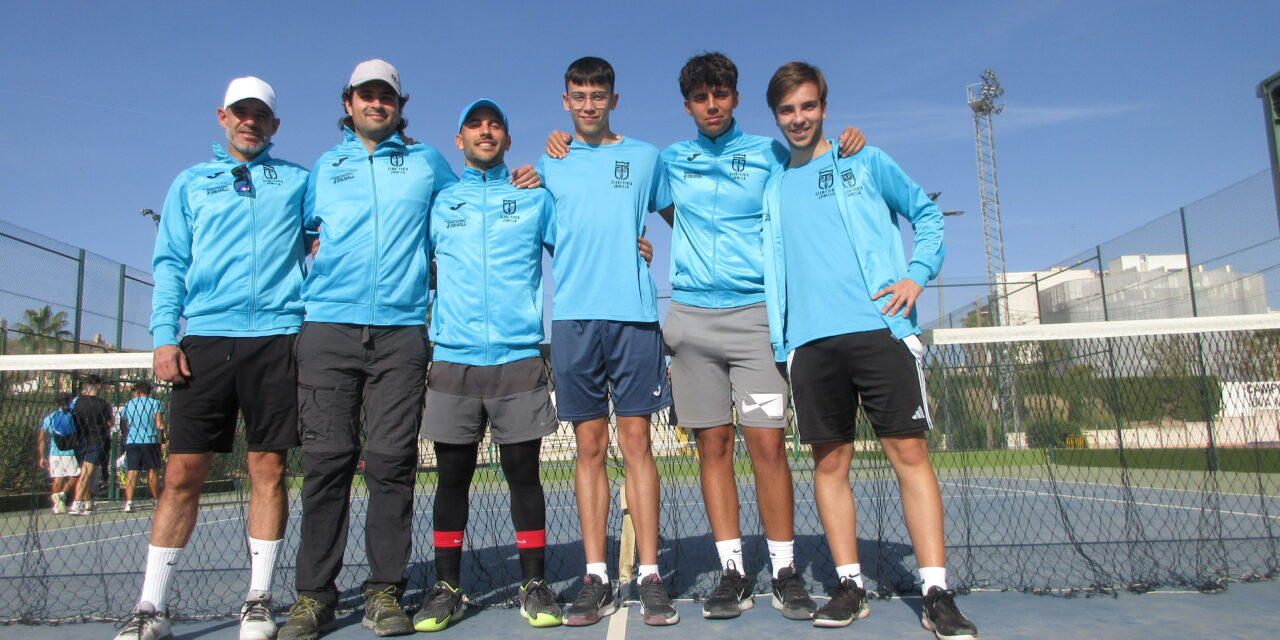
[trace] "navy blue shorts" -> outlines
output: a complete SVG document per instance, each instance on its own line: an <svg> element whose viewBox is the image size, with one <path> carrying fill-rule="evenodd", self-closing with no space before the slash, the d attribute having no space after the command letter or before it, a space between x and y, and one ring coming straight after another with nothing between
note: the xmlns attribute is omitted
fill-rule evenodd
<svg viewBox="0 0 1280 640"><path fill-rule="evenodd" d="M604 320L559 320L552 323L551 357L559 419L563 421L583 421L608 416L610 395L615 415L623 417L646 416L671 405L671 392L667 377L662 335L659 323L627 322Z"/></svg>

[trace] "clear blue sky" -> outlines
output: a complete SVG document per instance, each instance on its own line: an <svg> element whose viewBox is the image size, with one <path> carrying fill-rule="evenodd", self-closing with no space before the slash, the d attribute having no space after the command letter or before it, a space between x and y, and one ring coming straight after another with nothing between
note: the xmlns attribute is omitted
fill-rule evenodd
<svg viewBox="0 0 1280 640"><path fill-rule="evenodd" d="M512 119L511 165L534 162L548 130L569 127L559 99L564 67L580 55L600 55L616 65L621 99L614 130L662 146L694 135L675 82L684 59L705 50L720 50L735 60L741 72L739 122L750 133L777 135L762 96L770 73L783 62L798 58L821 66L830 81L828 131L855 124L929 191L942 191L944 208L969 212L948 222L947 278L981 278L984 268L971 117L963 93L985 67L996 69L1008 92L996 130L1008 269L1039 269L1268 167L1257 82L1280 69L1279 2L1125 2L738 2L706 7L689 2L507 3L277 3L97 2L14 3L6 7L0 107L4 114L2 219L149 271L153 228L136 211L160 206L169 183L180 170L209 157L209 141L224 140L214 115L228 80L254 74L275 85L282 123L273 154L307 166L338 139L339 92L355 63L378 56L398 65L409 101L410 135L439 147L457 168L462 162L453 144L457 111L481 95L503 103ZM660 288L666 287L668 230L654 219L650 234L660 250L655 266Z"/></svg>

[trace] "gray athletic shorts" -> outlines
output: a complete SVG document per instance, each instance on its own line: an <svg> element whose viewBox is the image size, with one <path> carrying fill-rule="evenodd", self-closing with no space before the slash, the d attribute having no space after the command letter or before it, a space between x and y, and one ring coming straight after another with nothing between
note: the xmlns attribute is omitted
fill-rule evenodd
<svg viewBox="0 0 1280 640"><path fill-rule="evenodd" d="M547 369L539 356L500 365L476 366L440 361L433 362L427 374L427 400L422 431L422 438L448 444L470 444L483 439L486 422L490 425L493 441L499 444L513 444L546 437L559 427L549 398Z"/></svg>
<svg viewBox="0 0 1280 640"><path fill-rule="evenodd" d="M666 347L671 357L670 368L674 401L681 427L702 428L732 424L732 408L737 408L738 423L743 426L786 428L787 384L773 357L764 303L724 309L699 308L672 302L669 307L663 331Z"/></svg>

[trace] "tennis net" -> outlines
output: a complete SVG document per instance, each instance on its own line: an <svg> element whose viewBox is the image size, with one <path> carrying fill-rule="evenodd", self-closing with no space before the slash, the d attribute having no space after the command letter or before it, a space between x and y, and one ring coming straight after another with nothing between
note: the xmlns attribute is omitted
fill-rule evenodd
<svg viewBox="0 0 1280 640"><path fill-rule="evenodd" d="M935 428L928 436L946 507L946 539L951 580L959 588L1065 593L1178 586L1218 590L1231 581L1277 577L1280 542L1280 314L1231 317L936 330L927 334L926 378ZM50 513L48 479L37 465L37 430L59 392L75 393L90 372L107 380L103 396L118 408L128 399L131 382L151 379L163 404L169 389L150 378L150 353L0 357L0 621L44 621L119 617L133 605L141 579L152 511L120 512L119 439L101 484L96 515L81 519ZM170 610L187 617L234 614L242 601L248 573L246 546L247 485L242 441L234 453L216 456L198 524L175 580ZM665 411L654 416L653 438L662 484L660 568L674 596L697 599L710 594L719 576L719 566L698 483L698 462L692 436ZM883 597L916 589L915 562L901 514L895 477L861 416L850 477L858 507L859 553L869 588ZM519 575L507 494L495 448L485 442L473 488L463 567L464 588L473 603L504 606L513 600ZM559 592L571 591L583 563L572 485L574 448L571 424L544 440L542 473L547 493L547 578ZM812 593L835 580L813 499L812 459L788 429L788 454L796 491L796 562ZM434 577L430 529L435 477L430 443L421 442L407 602L413 602ZM768 592L769 567L748 455L739 441L736 466L746 569L758 592ZM356 606L360 581L366 574L363 529L367 492L357 475L346 565L338 581L345 607ZM610 572L632 565L635 553L620 504L624 465L616 448L608 458L613 505L608 523ZM301 458L290 453L290 518L276 580L277 592L291 593L297 544Z"/></svg>

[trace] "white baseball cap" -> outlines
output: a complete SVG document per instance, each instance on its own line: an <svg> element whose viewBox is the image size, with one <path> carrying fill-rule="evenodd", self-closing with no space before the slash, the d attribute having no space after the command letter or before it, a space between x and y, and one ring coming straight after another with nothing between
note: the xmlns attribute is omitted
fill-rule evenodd
<svg viewBox="0 0 1280 640"><path fill-rule="evenodd" d="M347 86L356 87L372 81L379 80L383 81L390 85L397 95L402 95L399 75L395 67L386 61L379 59L373 59L359 63L354 69Z"/></svg>
<svg viewBox="0 0 1280 640"><path fill-rule="evenodd" d="M223 107L226 108L242 100L251 98L260 100L266 104L274 115L276 111L276 100L275 93L271 86L259 78L250 76L233 79L229 84L225 93Z"/></svg>

